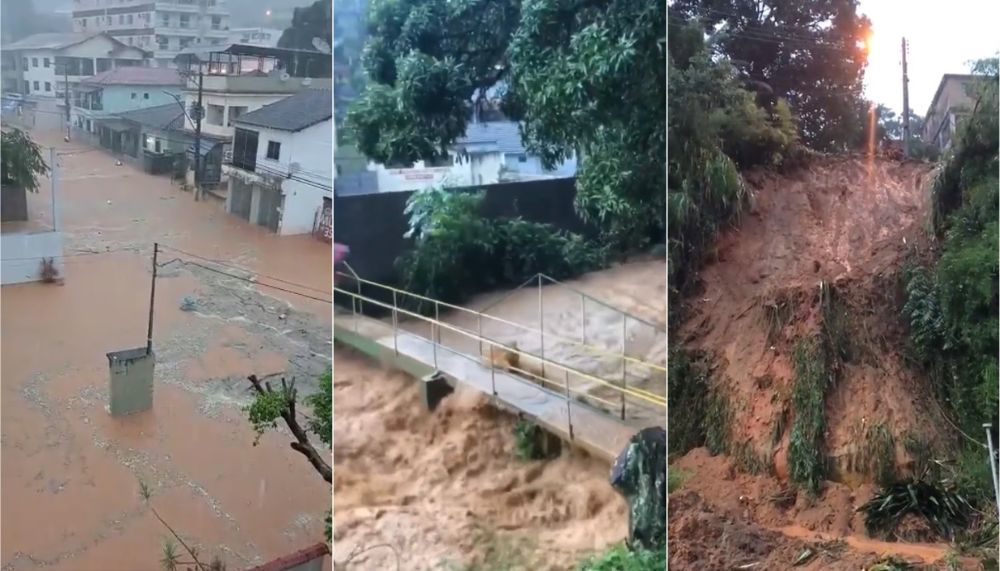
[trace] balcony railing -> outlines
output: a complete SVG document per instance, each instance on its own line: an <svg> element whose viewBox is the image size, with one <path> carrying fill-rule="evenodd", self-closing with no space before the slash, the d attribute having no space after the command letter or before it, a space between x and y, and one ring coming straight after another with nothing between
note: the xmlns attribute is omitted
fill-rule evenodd
<svg viewBox="0 0 1000 571"><path fill-rule="evenodd" d="M210 91L232 93L296 93L306 88L321 89L328 89L332 87L332 80L328 78L305 78L293 77L283 80L279 77L242 76L238 75L231 76L221 75L205 75L203 79L203 90ZM198 78L188 80L187 89L196 91Z"/></svg>

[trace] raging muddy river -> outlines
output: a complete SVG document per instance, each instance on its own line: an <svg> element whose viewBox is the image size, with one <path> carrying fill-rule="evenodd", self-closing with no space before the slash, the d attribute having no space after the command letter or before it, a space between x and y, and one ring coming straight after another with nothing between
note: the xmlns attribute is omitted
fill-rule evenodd
<svg viewBox="0 0 1000 571"><path fill-rule="evenodd" d="M413 378L380 369L374 362L349 350L336 348L334 384L335 421L335 560L341 563L356 555L346 568L355 571L398 569L414 570L445 569L571 569L581 557L624 539L627 532L626 502L608 485L609 465L580 453L564 451L560 458L547 462L515 460L512 431L516 420L492 407L481 394L457 392L446 399L433 414L425 411Z"/></svg>

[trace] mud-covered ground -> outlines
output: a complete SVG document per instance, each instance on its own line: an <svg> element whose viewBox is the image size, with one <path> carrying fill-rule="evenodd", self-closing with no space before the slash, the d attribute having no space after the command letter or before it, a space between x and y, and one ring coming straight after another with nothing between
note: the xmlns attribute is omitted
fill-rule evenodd
<svg viewBox="0 0 1000 571"><path fill-rule="evenodd" d="M513 417L496 410L484 396L459 392L450 396L431 414L422 405L414 378L380 369L371 359L348 350L336 348L334 377L335 489L334 549L336 562L345 562L355 553L347 569L379 571L396 568L417 571L436 569L504 569L557 570L572 569L581 557L624 539L627 533L626 503L609 485L609 464L566 449L560 458L546 462L517 460L514 455Z"/></svg>
<svg viewBox="0 0 1000 571"><path fill-rule="evenodd" d="M323 540L323 518L329 506L329 486L288 443L292 438L281 431L267 434L255 448L253 432L239 407L250 400L246 375L279 373L295 378L306 393L329 363L331 329L329 304L269 289L174 260L191 258L163 249L155 306L154 348L157 355L153 411L113 420L106 411L108 386L107 352L145 345L153 241L250 269L259 284L263 273L310 287L299 290L318 297L330 287L330 247L307 236L281 238L225 214L218 202L198 202L162 177L148 175L89 147L63 142L58 134L34 134L36 140L74 154L64 156L60 197L67 258L63 283L4 286L0 295L2 362L2 569L8 571L47 568L77 571L142 571L159 569L163 542L169 534L140 497L139 480L151 487L152 504L166 521L205 554L219 554L234 570L269 560ZM45 223L50 214L47 178L40 193L29 197L30 216Z"/></svg>

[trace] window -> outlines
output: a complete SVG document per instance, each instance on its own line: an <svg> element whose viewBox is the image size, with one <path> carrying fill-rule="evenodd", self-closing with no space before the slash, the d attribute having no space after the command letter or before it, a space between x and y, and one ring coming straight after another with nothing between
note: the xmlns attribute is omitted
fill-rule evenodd
<svg viewBox="0 0 1000 571"><path fill-rule="evenodd" d="M221 23L221 17L217 16L212 16L211 23L211 29L216 30L220 29Z"/></svg>
<svg viewBox="0 0 1000 571"><path fill-rule="evenodd" d="M119 14L118 17L118 24L121 25L125 23L125 18L123 14Z"/></svg>
<svg viewBox="0 0 1000 571"><path fill-rule="evenodd" d="M251 171L255 171L258 142L258 132L239 128L236 127L233 142L233 153L232 164L236 167Z"/></svg>
<svg viewBox="0 0 1000 571"><path fill-rule="evenodd" d="M52 91L51 84L50 82L45 82L45 90L46 92L50 92Z"/></svg>
<svg viewBox="0 0 1000 571"><path fill-rule="evenodd" d="M155 142L155 152L160 154L161 150L161 143L160 139L156 139Z"/></svg>
<svg viewBox="0 0 1000 571"><path fill-rule="evenodd" d="M35 81L33 81L33 91L37 91L36 92L40 90L39 83L37 80Z"/></svg>
<svg viewBox="0 0 1000 571"><path fill-rule="evenodd" d="M180 20L179 27L182 28L188 28L190 23L190 16L187 14L183 14L181 15L180 16Z"/></svg>
<svg viewBox="0 0 1000 571"><path fill-rule="evenodd" d="M149 93L147 92L143 94L143 98L144 100L148 100L149 98Z"/></svg>
<svg viewBox="0 0 1000 571"><path fill-rule="evenodd" d="M126 20L127 24L133 24L133 16L132 14L128 14Z"/></svg>
<svg viewBox="0 0 1000 571"><path fill-rule="evenodd" d="M165 36L157 36L156 39L159 49L163 50L167 50L169 47L169 38Z"/></svg>
<svg viewBox="0 0 1000 571"><path fill-rule="evenodd" d="M22 57L22 64L24 69L27 69L29 66L29 61L27 57Z"/></svg>
<svg viewBox="0 0 1000 571"><path fill-rule="evenodd" d="M179 42L179 45L181 49L185 49L186 48L191 44L192 40L191 38L181 38Z"/></svg>
<svg viewBox="0 0 1000 571"><path fill-rule="evenodd" d="M274 141L269 141L266 155L268 159L279 160L281 143L280 142Z"/></svg>
<svg viewBox="0 0 1000 571"><path fill-rule="evenodd" d="M43 59L43 65L45 68L49 68L50 66L50 59L46 57L46 58Z"/></svg>
<svg viewBox="0 0 1000 571"><path fill-rule="evenodd" d="M131 99L133 100L137 99L137 93L135 92L131 92Z"/></svg>
<svg viewBox="0 0 1000 571"><path fill-rule="evenodd" d="M112 16L108 15L110 16L106 16L106 23L107 25L111 25L113 23L113 19Z"/></svg>
<svg viewBox="0 0 1000 571"><path fill-rule="evenodd" d="M38 58L32 58L32 66L33 68L37 68L38 66Z"/></svg>
<svg viewBox="0 0 1000 571"><path fill-rule="evenodd" d="M162 14L161 17L160 25L165 27L169 27L170 25L170 19L169 14Z"/></svg>
<svg viewBox="0 0 1000 571"><path fill-rule="evenodd" d="M87 18L83 18L80 20L80 24L82 28L86 28L87 26Z"/></svg>
<svg viewBox="0 0 1000 571"><path fill-rule="evenodd" d="M516 156L519 163L525 163L527 162L527 158L525 154L520 154Z"/></svg>

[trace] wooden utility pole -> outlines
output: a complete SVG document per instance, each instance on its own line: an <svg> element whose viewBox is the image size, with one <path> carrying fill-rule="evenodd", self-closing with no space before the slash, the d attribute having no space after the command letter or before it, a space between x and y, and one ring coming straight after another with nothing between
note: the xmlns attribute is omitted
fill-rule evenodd
<svg viewBox="0 0 1000 571"><path fill-rule="evenodd" d="M910 114L908 94L907 48L907 42L904 36L902 39L902 60L903 82L903 144L904 156L910 158L910 127L909 118Z"/></svg>
<svg viewBox="0 0 1000 571"><path fill-rule="evenodd" d="M152 351L152 343L154 316L155 287L157 274L158 262L158 243L154 241L154 248L152 262L152 274L148 326L146 353L148 356Z"/></svg>

